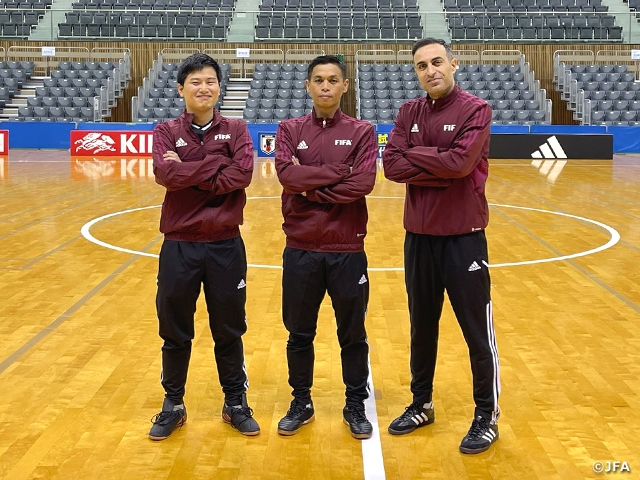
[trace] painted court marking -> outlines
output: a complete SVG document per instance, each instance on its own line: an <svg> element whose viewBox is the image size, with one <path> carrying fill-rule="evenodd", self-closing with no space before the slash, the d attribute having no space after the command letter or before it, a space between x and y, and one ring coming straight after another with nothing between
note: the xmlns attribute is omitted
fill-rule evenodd
<svg viewBox="0 0 640 480"><path fill-rule="evenodd" d="M371 438L362 441L362 447L364 474L365 480L382 480L386 478L380 438L380 433L373 388L373 378L369 367L369 383L371 390L369 398L365 402L366 413L373 426L373 434ZM493 268L537 264L570 259L588 255L608 249L620 241L620 234L613 228L603 223L587 218L570 214L534 208L500 204L490 204L491 206L516 209L562 216L595 225L607 231L610 236L609 241L602 245L592 249L572 254L542 259L494 264L489 266ZM152 206L130 209L112 213L94 219L86 223L81 230L82 235L88 240L103 247L130 254L158 258L158 254L128 249L104 242L94 237L90 232L91 227L103 220L128 213L150 209L160 208L161 204ZM403 271L402 267L387 268L375 267L369 267L369 271ZM248 264L248 267L259 268L281 269L280 265ZM368 199L404 199L404 197L390 196L369 196ZM279 199L281 196L269 196L265 197L248 197L247 200L266 199Z"/></svg>
<svg viewBox="0 0 640 480"><path fill-rule="evenodd" d="M501 263L488 265L492 268L507 267L551 262L571 259L596 253L610 248L616 244L621 238L618 232L612 227L603 223L588 218L566 213L534 208L502 204L489 203L490 206L516 209L563 216L595 225L609 232L610 238L606 243L595 248L571 254L541 259ZM90 232L91 227L97 223L112 217L143 210L158 208L162 205L150 206L119 211L96 218L86 223L81 229L82 235L88 240L103 247L129 254L158 258L158 254L128 249L104 242L94 237ZM403 267L369 267L368 271L403 271ZM248 264L248 267L256 268L281 269L281 265L253 264ZM390 196L368 196L367 199L404 199L404 197ZM281 196L269 196L265 197L248 197L247 200L266 199L279 199Z"/></svg>

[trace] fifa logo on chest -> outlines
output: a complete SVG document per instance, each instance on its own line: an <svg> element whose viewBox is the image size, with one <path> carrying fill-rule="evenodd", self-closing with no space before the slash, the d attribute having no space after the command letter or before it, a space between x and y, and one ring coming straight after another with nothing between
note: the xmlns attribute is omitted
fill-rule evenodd
<svg viewBox="0 0 640 480"><path fill-rule="evenodd" d="M352 145L352 140L348 139L336 139L334 145L348 145L348 146Z"/></svg>
<svg viewBox="0 0 640 480"><path fill-rule="evenodd" d="M216 134L214 138L214 140L227 140L231 139L231 135L229 134Z"/></svg>
<svg viewBox="0 0 640 480"><path fill-rule="evenodd" d="M455 124L445 124L443 130L446 131L454 131L454 130L456 126Z"/></svg>

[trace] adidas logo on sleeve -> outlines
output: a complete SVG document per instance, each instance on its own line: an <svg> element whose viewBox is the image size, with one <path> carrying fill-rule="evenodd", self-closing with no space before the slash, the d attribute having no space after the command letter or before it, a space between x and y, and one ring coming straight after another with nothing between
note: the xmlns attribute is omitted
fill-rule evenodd
<svg viewBox="0 0 640 480"><path fill-rule="evenodd" d="M180 138L175 143L176 148L180 147L187 146L187 142L184 139Z"/></svg>
<svg viewBox="0 0 640 480"><path fill-rule="evenodd" d="M308 149L308 146L304 140L303 140L298 144L297 149L298 150Z"/></svg>

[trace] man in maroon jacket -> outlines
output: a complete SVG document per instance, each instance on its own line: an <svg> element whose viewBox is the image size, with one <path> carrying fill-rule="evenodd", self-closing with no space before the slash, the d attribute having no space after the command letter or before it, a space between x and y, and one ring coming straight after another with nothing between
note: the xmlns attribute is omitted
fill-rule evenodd
<svg viewBox="0 0 640 480"><path fill-rule="evenodd" d="M314 410L311 398L314 361L314 345L319 309L326 292L330 296L336 316L338 338L341 349L343 380L346 386L346 405L343 411L343 418L354 438L363 439L372 436L372 426L365 414L364 400L368 397L368 345L364 326L369 290L364 240L368 216L365 197L374 188L377 146L373 125L345 115L339 108L341 98L349 86L344 64L335 56L320 56L309 64L306 86L314 102L313 112L303 117L280 122L276 136L276 171L284 190L282 196L283 227L287 240L283 256L283 322L289 333L287 348L289 380L294 398L286 415L278 424L278 434L294 435L302 426L314 420Z"/></svg>
<svg viewBox="0 0 640 480"><path fill-rule="evenodd" d="M405 279L408 295L411 326L411 365L413 402L389 427L389 433L397 435L406 434L435 421L432 397L438 338L439 322L446 290L469 348L473 378L475 410L471 428L461 442L460 449L463 453L477 453L487 450L498 438L499 363L493 323L487 244L484 230L488 223L488 206L485 196L485 184L487 177L491 109L486 102L460 89L453 81L457 63L448 44L441 40L430 38L415 42L412 50L416 73L427 97L402 104L383 156L385 175L391 180L406 184L404 224L406 230L405 245Z"/></svg>
<svg viewBox="0 0 640 480"><path fill-rule="evenodd" d="M159 333L164 342L162 349L162 384L166 392L162 411L154 417L149 436L152 440L164 440L175 429L186 422L187 415L183 400L194 331L194 315L202 284L204 289L220 384L225 396L221 418L245 435L257 435L260 430L246 399L248 382L244 361L242 337L247 328L245 310L247 264L244 245L239 228L243 221L243 210L246 198L244 189L250 184L253 168L253 147L246 124L241 120L223 118L214 108L220 93L221 72L218 63L206 54L195 54L184 60L178 71L178 92L185 100L185 111L180 117L157 125L154 130L153 158L155 181L167 189L161 212L160 229L165 237L160 254L156 304L159 323Z"/></svg>

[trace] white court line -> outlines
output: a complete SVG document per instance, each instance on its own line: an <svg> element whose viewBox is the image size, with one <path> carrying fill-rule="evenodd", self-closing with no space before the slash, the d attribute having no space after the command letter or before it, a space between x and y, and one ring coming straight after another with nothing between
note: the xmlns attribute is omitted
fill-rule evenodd
<svg viewBox="0 0 640 480"><path fill-rule="evenodd" d="M565 260L593 254L610 248L620 241L620 234L612 227L600 222L587 218L571 214L534 208L502 204L489 203L489 206L518 209L562 216L593 224L609 232L610 238L607 243L592 249L572 254L542 259L494 264L488 266L494 268L537 264ZM103 247L126 253L157 258L159 254L156 254L128 249L107 243L97 239L90 233L91 227L102 220L127 213L160 207L162 205L155 205L111 213L94 219L82 226L81 233L86 239ZM403 267L369 267L368 271L403 271ZM281 265L255 264L247 264L250 268L281 269ZM372 199L404 199L404 197L392 196L368 196ZM281 196L269 196L265 197L248 197L247 200L264 199L279 199Z"/></svg>
<svg viewBox="0 0 640 480"><path fill-rule="evenodd" d="M369 360L369 374L368 381L370 388L370 395L365 401L365 409L366 415L373 427L372 436L368 439L362 440L362 455L364 475L364 480L385 480L386 478L380 438L380 434L375 397L371 365Z"/></svg>

